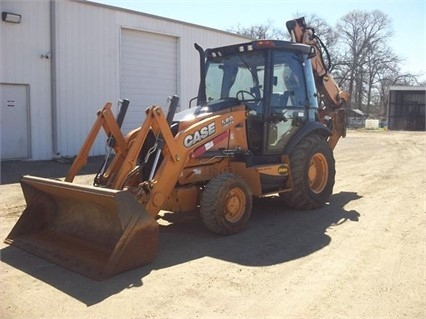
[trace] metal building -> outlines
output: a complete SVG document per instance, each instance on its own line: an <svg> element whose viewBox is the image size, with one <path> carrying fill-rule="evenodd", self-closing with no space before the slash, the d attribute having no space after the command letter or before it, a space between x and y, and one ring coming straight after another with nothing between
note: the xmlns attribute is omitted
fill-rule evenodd
<svg viewBox="0 0 426 319"><path fill-rule="evenodd" d="M388 126L388 129L393 130L406 130L425 131L426 87L396 86L391 86L389 92Z"/></svg>
<svg viewBox="0 0 426 319"><path fill-rule="evenodd" d="M122 129L125 133L143 121L145 108L153 104L164 106L169 95L177 94L181 99L181 109L187 108L190 99L197 95L199 76L199 59L193 43L197 43L204 48L231 44L248 40L242 36L218 30L130 10L79 0L1 0L0 5L2 16L0 23L0 47L1 159L50 159L55 156L72 156L77 153L95 118L97 112L107 101L116 104L119 99L126 98L130 99L130 107ZM104 139L99 137L90 155L104 154Z"/></svg>

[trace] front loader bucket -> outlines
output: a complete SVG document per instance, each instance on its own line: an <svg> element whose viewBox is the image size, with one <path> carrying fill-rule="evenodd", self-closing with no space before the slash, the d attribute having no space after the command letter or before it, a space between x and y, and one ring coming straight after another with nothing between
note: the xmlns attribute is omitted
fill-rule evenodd
<svg viewBox="0 0 426 319"><path fill-rule="evenodd" d="M154 218L146 212L143 206L128 192L80 185L59 181L29 176L24 176L21 180L21 185L27 205L25 210L8 236L5 242L51 261L57 264L94 279L101 280L123 271L139 267L153 261L156 255L158 240L158 225Z"/></svg>

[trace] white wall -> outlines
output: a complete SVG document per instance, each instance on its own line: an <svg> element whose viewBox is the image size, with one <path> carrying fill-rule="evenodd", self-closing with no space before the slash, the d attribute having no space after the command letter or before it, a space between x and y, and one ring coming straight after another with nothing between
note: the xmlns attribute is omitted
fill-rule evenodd
<svg viewBox="0 0 426 319"><path fill-rule="evenodd" d="M56 1L55 6L55 32L56 72L57 122L58 152L63 156L74 156L78 151L96 117L96 111L102 107L106 102L116 103L119 98L119 39L120 31L115 22L114 11L105 8L72 1ZM91 155L104 154L103 139L105 135L101 135L92 151Z"/></svg>
<svg viewBox="0 0 426 319"><path fill-rule="evenodd" d="M225 45L245 41L241 36L159 17L78 0L61 0L52 3L54 41L50 47L50 4L48 0L28 1L18 0L8 1L0 0L1 11L10 11L22 14L22 23L18 25L7 24L1 21L0 35L1 53L1 83L26 83L30 84L31 133L32 159L51 159L55 151L63 156L74 156L78 151L96 117L96 111L107 102L117 103L120 97L120 29L128 28L178 37L178 94L181 100L181 107L186 108L190 99L197 95L199 78L199 56L193 45L195 41L204 48ZM104 153L104 134L95 143L90 155L99 155ZM41 59L39 55L52 51L53 59ZM56 89L51 93L51 63L54 71L53 85ZM53 133L51 118L53 112L55 119ZM51 97L57 102L51 105Z"/></svg>
<svg viewBox="0 0 426 319"><path fill-rule="evenodd" d="M179 38L178 55L178 94L180 98L182 108L186 108L190 99L197 95L199 78L199 59L198 54L193 45L195 41L205 48L245 41L243 37L215 30L127 10L120 10L116 8L80 1L57 1L56 12L57 47L56 51L60 53L57 61L58 81L57 98L58 96L59 149L62 155L67 156L73 155L78 152L80 146L95 117L96 111L108 101L115 105L119 98L126 98L120 95L120 29L126 28L173 36ZM92 150L91 155L104 154L104 134ZM147 81L153 75L147 74Z"/></svg>
<svg viewBox="0 0 426 319"><path fill-rule="evenodd" d="M0 0L0 12L10 12L22 15L22 20L20 24L16 24L0 21L0 83L15 84L25 84L29 85L30 122L29 126L30 134L30 155L32 159L46 159L52 157L51 102L51 59L40 58L50 51L50 23L49 0L29 1L15 0L11 1ZM20 130L20 126L15 129Z"/></svg>

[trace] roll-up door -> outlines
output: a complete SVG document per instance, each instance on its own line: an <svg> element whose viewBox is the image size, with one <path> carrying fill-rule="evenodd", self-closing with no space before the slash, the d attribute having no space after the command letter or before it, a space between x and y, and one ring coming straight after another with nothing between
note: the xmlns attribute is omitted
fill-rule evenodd
<svg viewBox="0 0 426 319"><path fill-rule="evenodd" d="M167 98L177 93L177 38L175 37L129 29L122 29L121 34L120 79L120 89L121 98L126 98L130 100L130 106L121 130L126 133L136 127L140 126L145 117L145 109L152 105L166 106Z"/></svg>

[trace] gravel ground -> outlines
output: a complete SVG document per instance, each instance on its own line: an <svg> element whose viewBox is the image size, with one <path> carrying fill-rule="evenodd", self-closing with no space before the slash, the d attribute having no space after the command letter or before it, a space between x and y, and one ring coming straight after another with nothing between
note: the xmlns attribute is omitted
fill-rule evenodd
<svg viewBox="0 0 426 319"><path fill-rule="evenodd" d="M151 264L122 274L101 282L93 281L15 248L0 243L1 255L0 318L303 318L426 318L426 230L425 197L426 183L426 132L350 131L346 138L341 140L335 150L337 176L333 194L329 204L315 211L294 211L283 208L274 197L255 200L252 217L246 230L236 235L222 237L211 234L205 229L197 216L177 216L165 213L160 220L160 243L157 259ZM0 217L0 235L5 238L25 207L18 179L23 174L60 178L65 176L70 165L66 163L25 161L2 163ZM89 182L100 165L100 158L94 158L75 180L79 183Z"/></svg>

